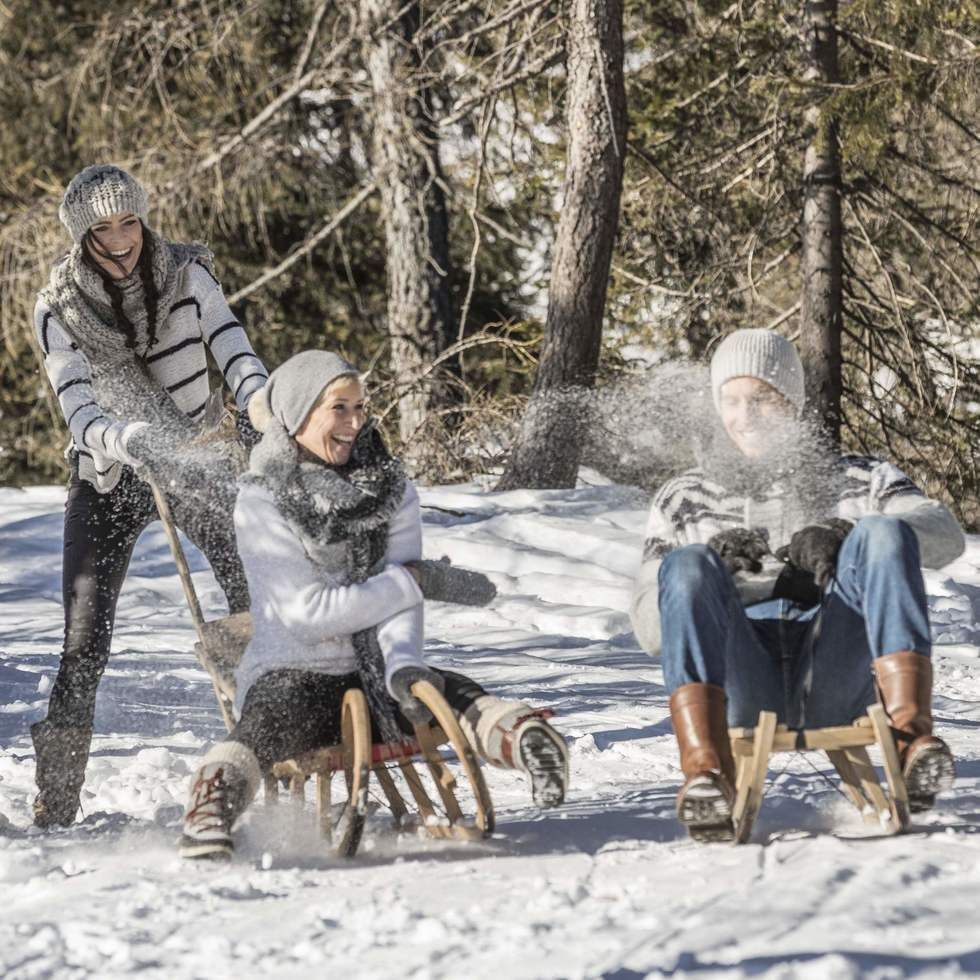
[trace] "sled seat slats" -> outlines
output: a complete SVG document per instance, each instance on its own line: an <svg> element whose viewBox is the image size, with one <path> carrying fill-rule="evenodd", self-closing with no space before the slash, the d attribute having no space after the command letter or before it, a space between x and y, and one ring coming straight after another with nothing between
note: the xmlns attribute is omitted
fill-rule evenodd
<svg viewBox="0 0 980 980"><path fill-rule="evenodd" d="M299 775L305 776L320 773L340 771L344 769L344 746L339 744L317 748L291 759L276 763L274 767L274 775L284 778ZM383 743L374 743L371 748L371 768L375 769L384 766L387 762L405 760L416 758L423 754L423 750L417 740L413 738L401 742ZM434 729L433 734L436 746L444 744L449 740L441 729Z"/></svg>
<svg viewBox="0 0 980 980"><path fill-rule="evenodd" d="M770 753L819 750L833 751L851 747L875 745L876 736L870 720L866 715L850 725L836 726L818 729L788 729L786 725L777 724ZM737 758L741 755L752 754L755 728L734 728L729 731L733 752Z"/></svg>

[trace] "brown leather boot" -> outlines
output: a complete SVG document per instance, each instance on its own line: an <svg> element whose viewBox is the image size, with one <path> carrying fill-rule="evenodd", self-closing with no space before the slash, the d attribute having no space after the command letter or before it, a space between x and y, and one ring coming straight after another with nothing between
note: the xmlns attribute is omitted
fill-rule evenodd
<svg viewBox="0 0 980 980"><path fill-rule="evenodd" d="M691 837L699 841L731 841L734 836L732 813L734 803L735 769L728 733L725 692L719 686L702 683L690 683L676 689L670 697L671 717L680 752L680 765L686 780L677 797L676 809L679 820L687 827Z"/></svg>
<svg viewBox="0 0 980 980"><path fill-rule="evenodd" d="M932 734L932 664L930 658L913 651L903 651L876 658L873 662L880 697L893 729L909 797L910 808L914 813L932 808L936 794L951 789L955 774L952 752L943 740Z"/></svg>

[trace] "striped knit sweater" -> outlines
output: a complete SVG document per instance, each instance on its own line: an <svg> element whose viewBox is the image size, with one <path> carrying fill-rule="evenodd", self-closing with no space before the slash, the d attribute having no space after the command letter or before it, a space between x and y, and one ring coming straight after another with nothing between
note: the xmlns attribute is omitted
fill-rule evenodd
<svg viewBox="0 0 980 980"><path fill-rule="evenodd" d="M168 393L178 409L194 423L203 420L210 398L206 353L209 349L240 409L244 408L251 395L266 383L268 373L251 346L244 330L230 310L220 285L202 261L196 260L180 270L177 295L164 324L159 325L156 343L146 352L145 364L148 371ZM48 378L57 396L72 439L68 448L79 453L79 475L102 492L109 492L119 480L122 464L130 461L126 449L129 437L142 426L139 420L114 418L99 402L93 387L91 364L45 302L39 298L35 308L35 327Z"/></svg>
<svg viewBox="0 0 980 980"><path fill-rule="evenodd" d="M706 544L716 532L735 527L762 528L768 533L772 552L788 543L793 533L814 520L805 513L800 494L788 485L775 483L757 499L731 492L696 469L666 483L654 497L646 530L642 563L636 580L630 615L637 638L648 652L657 653L660 647L659 591L658 576L663 559L672 549L691 544ZM923 566L936 569L956 559L965 547L964 535L956 520L944 505L925 496L903 472L890 463L867 457L842 456L838 464L836 503L832 502L824 518L839 517L854 522L869 514L893 515L904 519L917 535ZM744 606L770 599L782 565L771 556L759 574L737 573L735 582Z"/></svg>

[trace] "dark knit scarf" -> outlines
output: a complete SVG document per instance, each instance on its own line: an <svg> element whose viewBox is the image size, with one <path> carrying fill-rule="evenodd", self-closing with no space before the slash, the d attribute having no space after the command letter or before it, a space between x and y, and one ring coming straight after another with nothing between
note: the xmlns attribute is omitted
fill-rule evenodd
<svg viewBox="0 0 980 980"><path fill-rule="evenodd" d="M111 302L100 275L83 260L83 243L77 243L65 259L53 268L49 282L40 295L89 362L93 387L102 407L121 418L164 424L177 431L189 427L189 421L176 407L169 395L149 372L144 359L150 343L149 319L142 282L137 271L116 283L123 292L123 310L135 329L131 347L125 332L116 324ZM180 272L196 259L212 268L212 255L204 245L169 242L146 228L144 234L152 239L153 251L152 275L158 295L155 323L162 332L177 294Z"/></svg>
<svg viewBox="0 0 980 980"><path fill-rule="evenodd" d="M278 508L291 525L312 562L343 584L356 584L383 570L390 522L402 503L407 482L401 462L390 454L372 419L358 434L348 463L341 467L332 467L304 452L274 417L260 442L252 451L249 470L239 481L263 486L272 493ZM385 668L375 626L355 633L352 638L359 675L377 728L385 742L403 739L396 720L396 708L385 687Z"/></svg>

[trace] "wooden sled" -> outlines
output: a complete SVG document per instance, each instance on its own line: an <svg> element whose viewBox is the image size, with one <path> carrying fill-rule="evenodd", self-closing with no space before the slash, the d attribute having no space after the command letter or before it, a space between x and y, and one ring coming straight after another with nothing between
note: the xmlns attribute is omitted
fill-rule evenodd
<svg viewBox="0 0 980 980"><path fill-rule="evenodd" d="M412 693L430 709L439 727L416 726L415 738L397 742L372 744L367 700L359 688L346 691L342 709L342 745L320 748L275 765L265 780L267 802L276 803L280 780L288 780L292 800L304 806L306 779L314 776L317 822L322 836L330 841L338 856L353 857L358 847L368 811L368 790L372 774L376 778L398 831L419 827L433 838L472 841L487 837L494 828L493 806L479 764L453 713L441 693L426 681L414 683ZM456 779L437 748L446 742L452 747L469 782L475 805L475 816L467 819L456 797ZM343 770L345 778L344 805L336 822L332 820L331 791L333 775ZM432 801L415 765L424 763L434 783L442 811ZM414 804L414 812L399 789L398 780L404 783Z"/></svg>
<svg viewBox="0 0 980 980"><path fill-rule="evenodd" d="M279 781L287 782L294 804L304 808L306 781L314 778L317 826L338 856L353 857L359 845L368 811L370 777L375 776L393 816L396 828L406 830L417 824L432 838L471 841L489 836L494 828L494 808L478 760L442 693L426 681L415 682L411 693L430 709L437 727L415 726L415 737L392 743L372 743L370 716L364 692L354 688L346 692L341 706L342 744L320 748L276 764L264 780L266 800L273 805L279 799ZM149 482L199 639L194 648L199 661L209 676L228 732L234 728L235 670L252 635L250 613L239 613L211 621L205 621L167 500L152 478ZM457 784L438 747L448 744L455 753L472 791L475 813L467 818L455 794ZM334 821L331 797L333 775L344 772L343 805ZM416 765L423 765L435 784L438 806L429 796ZM414 807L407 802L397 786L400 781L406 786Z"/></svg>
<svg viewBox="0 0 980 980"><path fill-rule="evenodd" d="M733 814L736 843L747 843L762 802L770 754L783 752L824 750L841 778L845 794L861 813L865 822L890 834L899 834L909 826L910 818L907 792L892 732L883 707L876 703L868 708L868 713L850 725L814 729L790 730L784 725L777 725L775 712L761 711L756 728L734 728L729 731L736 768L736 797ZM884 791L868 755L867 747L876 744L881 751L888 793Z"/></svg>

